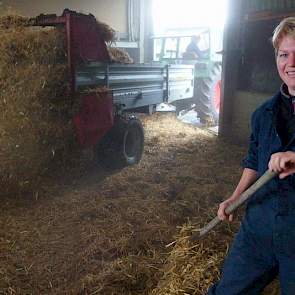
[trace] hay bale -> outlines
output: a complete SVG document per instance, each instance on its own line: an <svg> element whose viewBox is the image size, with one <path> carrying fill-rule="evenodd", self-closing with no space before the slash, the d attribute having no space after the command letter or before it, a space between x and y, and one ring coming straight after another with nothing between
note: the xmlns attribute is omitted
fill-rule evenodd
<svg viewBox="0 0 295 295"><path fill-rule="evenodd" d="M135 62L133 60L127 52L121 49L113 47L108 47L109 56L110 56L112 62L119 63L130 64Z"/></svg>

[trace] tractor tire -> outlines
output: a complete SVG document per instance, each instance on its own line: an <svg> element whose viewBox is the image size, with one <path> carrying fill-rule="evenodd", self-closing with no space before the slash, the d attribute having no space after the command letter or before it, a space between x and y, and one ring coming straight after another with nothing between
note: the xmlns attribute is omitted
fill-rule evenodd
<svg viewBox="0 0 295 295"><path fill-rule="evenodd" d="M196 107L195 108L198 114L201 123L209 125L218 125L219 117L220 96L221 66L218 62L213 67L211 72L208 78L197 78L195 82L196 88L195 86L195 91L194 95Z"/></svg>
<svg viewBox="0 0 295 295"><path fill-rule="evenodd" d="M96 147L96 153L97 159L99 164L106 168L113 169L120 169L126 166L137 164L141 159L143 153L144 143L144 133L142 125L140 121L134 117L126 119L119 117L115 119L114 125L112 128L99 142Z"/></svg>

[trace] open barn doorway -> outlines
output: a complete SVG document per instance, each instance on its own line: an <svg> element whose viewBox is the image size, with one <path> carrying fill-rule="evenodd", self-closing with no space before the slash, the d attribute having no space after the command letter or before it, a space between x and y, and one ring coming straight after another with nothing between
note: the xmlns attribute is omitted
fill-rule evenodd
<svg viewBox="0 0 295 295"><path fill-rule="evenodd" d="M227 5L227 0L213 1L215 0L163 0L161 1L153 0L153 60L156 62L164 62L170 64L189 64L195 66L194 93L192 98L175 102L176 111L180 120L202 127L208 127L218 133L218 128L221 98L221 76L222 70L223 36L224 25L226 21Z"/></svg>

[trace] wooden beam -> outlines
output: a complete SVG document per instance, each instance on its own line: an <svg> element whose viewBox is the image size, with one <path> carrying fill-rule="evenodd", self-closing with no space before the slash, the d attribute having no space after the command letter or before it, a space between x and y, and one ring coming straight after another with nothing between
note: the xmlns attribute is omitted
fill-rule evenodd
<svg viewBox="0 0 295 295"><path fill-rule="evenodd" d="M295 11L289 12L283 12L265 11L262 11L258 12L252 12L245 15L244 20L250 22L266 20L278 19L282 19L288 17L295 16Z"/></svg>
<svg viewBox="0 0 295 295"><path fill-rule="evenodd" d="M228 22L227 22L224 33L223 50L224 51L222 65L223 63L222 80L221 102L220 111L220 115L219 136L230 139L231 135L233 107L235 98L235 92L237 88L239 68L242 54L241 49L241 26L243 22L241 22L242 14L242 0L229 0Z"/></svg>

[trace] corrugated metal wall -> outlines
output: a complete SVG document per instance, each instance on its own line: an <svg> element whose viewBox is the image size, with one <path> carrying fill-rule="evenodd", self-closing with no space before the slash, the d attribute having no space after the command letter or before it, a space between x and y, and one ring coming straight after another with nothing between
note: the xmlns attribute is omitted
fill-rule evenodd
<svg viewBox="0 0 295 295"><path fill-rule="evenodd" d="M293 0L245 0L245 9L246 13L252 12L273 11L289 11L295 8L295 1Z"/></svg>

